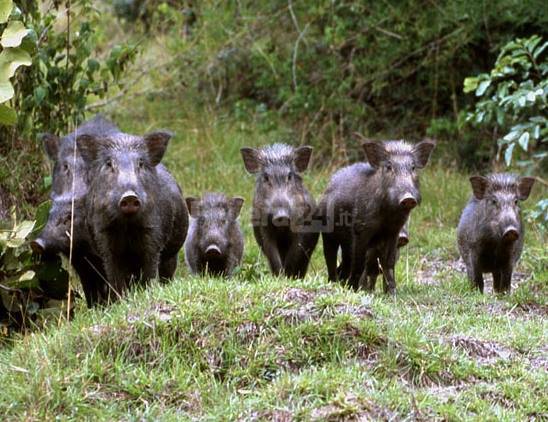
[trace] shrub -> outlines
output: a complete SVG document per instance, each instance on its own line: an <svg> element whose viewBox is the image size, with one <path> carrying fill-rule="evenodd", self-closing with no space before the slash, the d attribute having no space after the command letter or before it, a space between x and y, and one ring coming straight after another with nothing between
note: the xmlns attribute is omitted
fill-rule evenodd
<svg viewBox="0 0 548 422"><path fill-rule="evenodd" d="M500 47L517 35L547 31L548 16L542 1L535 0L523 1L506 0L489 4L468 0L432 4L419 0L398 3L339 1L295 2L278 0L271 2L221 2L205 1L195 5L196 24L190 40L182 37L171 45L181 68L176 77L184 87L198 87L197 97L210 104L232 108L246 99L261 104L293 124L299 139L313 143L326 153L358 150L351 135L356 131L375 137L423 137L432 119L447 118L456 119L469 101L459 88L466 74L488 70Z"/></svg>

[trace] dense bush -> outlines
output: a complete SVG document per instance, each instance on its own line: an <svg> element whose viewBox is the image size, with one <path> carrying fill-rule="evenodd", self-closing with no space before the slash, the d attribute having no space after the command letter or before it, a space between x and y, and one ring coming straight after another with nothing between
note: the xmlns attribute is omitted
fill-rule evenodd
<svg viewBox="0 0 548 422"><path fill-rule="evenodd" d="M466 78L464 82L464 92L474 92L478 100L474 110L468 115L468 120L476 124L499 129L498 140L499 152L503 153L505 164L509 166L516 160L518 166L525 167L530 174L540 171L540 167L547 164L548 152L548 100L548 41L544 42L541 37L535 35L528 39L517 39L504 46L491 71L477 76Z"/></svg>
<svg viewBox="0 0 548 422"><path fill-rule="evenodd" d="M513 38L534 33L545 34L548 27L548 11L543 1L535 0L521 1L511 0L480 2L469 0L433 2L417 0L396 3L345 1L294 2L278 0L269 2L255 1L226 2L206 1L195 5L196 24L191 38L171 43L180 66L177 78L184 87L198 86L200 97L209 103L253 110L263 106L293 123L300 138L314 143L325 151L344 152L349 145L354 150L355 141L349 136L357 131L373 137L423 137L428 128L435 136L439 128L430 124L450 117L453 126L449 134L452 140L462 136L456 123L469 101L460 88L466 75L489 70L500 47Z"/></svg>

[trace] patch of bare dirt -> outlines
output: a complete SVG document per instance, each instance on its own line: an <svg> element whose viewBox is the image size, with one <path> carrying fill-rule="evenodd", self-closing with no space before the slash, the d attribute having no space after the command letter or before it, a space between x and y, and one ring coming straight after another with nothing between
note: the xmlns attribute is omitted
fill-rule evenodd
<svg viewBox="0 0 548 422"><path fill-rule="evenodd" d="M311 291L300 288L289 288L282 296L284 306L276 310L276 315L282 317L288 324L296 324L320 319L329 308L319 307L316 303L317 299L330 293L329 289L322 289L315 291ZM367 306L362 304L358 305L343 303L339 303L330 308L337 314L348 314L358 318L371 317L373 316L371 309Z"/></svg>
<svg viewBox="0 0 548 422"><path fill-rule="evenodd" d="M397 414L370 401L362 398L358 398L352 394L342 399L338 400L330 404L313 409L310 416L310 420L315 421L367 421L390 420L398 419Z"/></svg>
<svg viewBox="0 0 548 422"><path fill-rule="evenodd" d="M534 352L528 357L529 365L535 370L540 370L548 372L548 345L544 345L539 351Z"/></svg>
<svg viewBox="0 0 548 422"><path fill-rule="evenodd" d="M133 324L137 322L141 322L148 323L160 321L161 322L168 322L175 316L177 312L176 308L172 305L164 302L159 302L154 304L142 313L138 314L128 314L127 319L128 323Z"/></svg>
<svg viewBox="0 0 548 422"><path fill-rule="evenodd" d="M465 351L469 357L473 359L480 365L490 365L500 360L509 360L514 358L517 356L517 352L510 348L496 342L480 340L475 338L464 336L454 336L449 339L449 341L452 347L459 348Z"/></svg>
<svg viewBox="0 0 548 422"><path fill-rule="evenodd" d="M521 319L542 318L548 317L548 306L543 304L535 303L526 303L517 305L501 302L495 302L487 305L487 310L491 315L503 316L515 319L517 318Z"/></svg>
<svg viewBox="0 0 548 422"><path fill-rule="evenodd" d="M290 411L286 410L267 410L263 411L257 411L250 414L244 416L238 419L239 422L253 422L260 421L283 422L290 422L295 420L293 415Z"/></svg>
<svg viewBox="0 0 548 422"><path fill-rule="evenodd" d="M465 266L461 259L447 259L437 256L428 256L421 258L419 265L420 269L417 273L416 281L420 284L429 285L438 285L445 279L448 273L453 272L465 272L466 270Z"/></svg>
<svg viewBox="0 0 548 422"><path fill-rule="evenodd" d="M455 259L448 259L437 256L428 256L421 258L419 264L419 268L416 279L417 283L427 285L437 285L444 281L449 273L457 273L466 274L466 267L461 258ZM512 278L512 290L515 290L517 287L530 278L530 274L520 271L514 271ZM493 282L491 273L484 273L484 293L493 293Z"/></svg>

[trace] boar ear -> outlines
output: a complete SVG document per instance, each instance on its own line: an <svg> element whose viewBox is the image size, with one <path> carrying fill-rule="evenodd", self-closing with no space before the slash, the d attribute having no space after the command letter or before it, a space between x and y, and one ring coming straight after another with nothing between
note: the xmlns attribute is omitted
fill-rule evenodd
<svg viewBox="0 0 548 422"><path fill-rule="evenodd" d="M518 186L518 196L519 200L526 200L529 196L532 188L536 180L534 177L522 177L519 179Z"/></svg>
<svg viewBox="0 0 548 422"><path fill-rule="evenodd" d="M94 161L97 157L99 149L101 144L101 140L92 135L86 134L81 134L76 139L77 148L82 157L84 161L89 163Z"/></svg>
<svg viewBox="0 0 548 422"><path fill-rule="evenodd" d="M294 154L294 163L296 170L300 173L304 172L307 168L309 164L313 149L311 146L303 146L295 149Z"/></svg>
<svg viewBox="0 0 548 422"><path fill-rule="evenodd" d="M244 163L245 168L249 173L254 174L259 172L261 168L261 161L259 155L259 150L252 148L245 147L240 149L241 153Z"/></svg>
<svg viewBox="0 0 548 422"><path fill-rule="evenodd" d="M366 157L369 163L372 167L376 168L380 166L382 162L388 159L388 153L382 143L378 142L367 141L362 144L362 146L365 152Z"/></svg>
<svg viewBox="0 0 548 422"><path fill-rule="evenodd" d="M428 141L423 141L415 145L413 149L413 154L415 162L417 168L424 168L427 164L430 156L435 146L435 142L431 140L426 140Z"/></svg>
<svg viewBox="0 0 548 422"><path fill-rule="evenodd" d="M194 218L198 216L199 209L199 203L200 199L195 197L186 197L185 200L188 210L190 214Z"/></svg>
<svg viewBox="0 0 548 422"><path fill-rule="evenodd" d="M145 135L143 138L147 147L150 160L153 166L158 165L161 161L164 155L167 148L168 143L172 136L171 132L163 131L157 131Z"/></svg>
<svg viewBox="0 0 548 422"><path fill-rule="evenodd" d="M57 136L49 133L39 134L39 137L43 143L46 152L48 156L52 161L56 161L59 149L60 138Z"/></svg>
<svg viewBox="0 0 548 422"><path fill-rule="evenodd" d="M233 211L233 212L235 219L239 215L244 202L244 199L240 197L235 197L230 200L230 206Z"/></svg>
<svg viewBox="0 0 548 422"><path fill-rule="evenodd" d="M486 177L480 176L473 176L469 178L472 188L474 196L479 200L483 199L484 196L487 189L489 185L489 181Z"/></svg>

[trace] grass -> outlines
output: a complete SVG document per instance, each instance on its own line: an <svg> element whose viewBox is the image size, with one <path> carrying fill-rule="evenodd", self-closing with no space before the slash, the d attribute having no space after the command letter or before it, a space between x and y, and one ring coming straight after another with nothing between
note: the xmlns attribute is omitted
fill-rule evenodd
<svg viewBox="0 0 548 422"><path fill-rule="evenodd" d="M470 190L466 176L436 163L422 173L423 204L411 216L411 243L403 250L397 268L398 293L396 298L385 297L379 289L375 294L357 293L327 282L320 243L314 254L309 274L302 282L271 276L254 240L249 221L254 178L245 174L238 148L277 140L289 133L280 125L267 125L254 115L236 121L215 111L181 109L176 101L158 99L121 105L112 113L123 129L138 134L164 126L175 131L165 162L189 196L213 190L246 198L241 220L246 240L245 259L235 278L228 280L189 277L182 261L174 282L131 293L124 301L104 309L88 310L80 303L73 320L20 338L0 351L0 409L7 419L41 420L45 419L154 420L313 420L366 419L515 420L548 418L547 380L547 255L544 236L529 223L526 246L515 280L520 280L511 296L482 295L470 289L457 259L455 227ZM326 186L331 169L317 162L304 180L317 198ZM535 197L524 205L532 207ZM538 185L534 195L542 195Z"/></svg>

